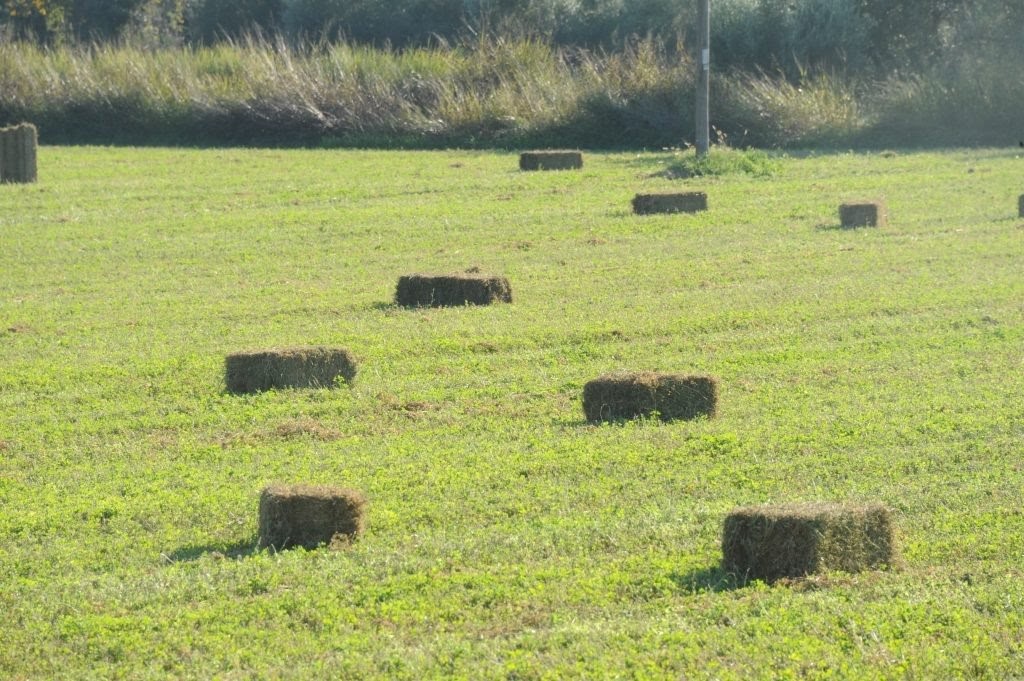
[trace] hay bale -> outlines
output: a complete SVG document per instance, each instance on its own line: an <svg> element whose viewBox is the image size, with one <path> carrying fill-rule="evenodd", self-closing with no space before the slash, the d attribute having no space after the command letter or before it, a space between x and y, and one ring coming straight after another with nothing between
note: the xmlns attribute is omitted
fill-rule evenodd
<svg viewBox="0 0 1024 681"><path fill-rule="evenodd" d="M841 227L848 228L867 226L878 227L885 226L887 219L885 205L880 202L853 202L841 204L839 210Z"/></svg>
<svg viewBox="0 0 1024 681"><path fill-rule="evenodd" d="M739 508L725 518L722 538L723 568L746 579L761 579L769 582L786 577L799 577L826 570L859 571L894 564L895 554L892 522L888 509L879 504L851 505L817 503Z"/></svg>
<svg viewBox="0 0 1024 681"><path fill-rule="evenodd" d="M507 278L468 273L451 275L431 275L417 274L401 276L398 282L394 301L401 307L436 307L474 305L487 305L497 302L512 303L511 288Z"/></svg>
<svg viewBox="0 0 1024 681"><path fill-rule="evenodd" d="M307 347L243 352L227 355L225 363L225 379L228 392L237 393L249 393L265 391L274 388L329 388L335 386L339 376L349 383L355 378L356 366L353 356L345 349L319 347Z"/></svg>
<svg viewBox="0 0 1024 681"><path fill-rule="evenodd" d="M583 159L581 151L565 150L547 150L543 151L531 151L520 153L519 166L521 171L581 169L583 165Z"/></svg>
<svg viewBox="0 0 1024 681"><path fill-rule="evenodd" d="M32 183L37 181L37 158L38 136L37 130L34 125L27 123L14 126L0 128L0 183Z"/></svg>
<svg viewBox="0 0 1024 681"><path fill-rule="evenodd" d="M693 213L707 210L708 206L706 192L682 192L680 193L638 194L632 200L633 213L640 215L668 213Z"/></svg>
<svg viewBox="0 0 1024 681"><path fill-rule="evenodd" d="M699 416L714 417L717 404L717 382L711 377L642 372L604 376L586 383L583 392L583 407L587 420L593 422L622 420L657 414L664 421L679 419L693 419Z"/></svg>
<svg viewBox="0 0 1024 681"><path fill-rule="evenodd" d="M354 490L324 486L294 485L270 485L262 491L259 503L259 543L261 548L272 547L279 550L300 546L311 549L323 544L329 544L336 539L351 541L364 531L367 501L361 493Z"/></svg>

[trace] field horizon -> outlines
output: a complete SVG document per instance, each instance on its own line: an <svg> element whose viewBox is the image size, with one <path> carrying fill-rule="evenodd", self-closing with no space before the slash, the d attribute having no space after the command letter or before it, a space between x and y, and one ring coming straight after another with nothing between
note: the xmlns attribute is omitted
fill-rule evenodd
<svg viewBox="0 0 1024 681"><path fill-rule="evenodd" d="M723 176L678 177L692 163L687 152L586 152L581 171L521 173L514 152L41 146L38 184L0 186L0 609L0 675L13 679L72 678L1012 678L1024 675L1024 405L1024 278L1024 219L1016 212L1024 161L1018 148L746 155L713 148L712 155L758 161L726 164ZM901 559L894 569L851 574L835 572L769 585L728 574L721 566L722 520L734 507L794 502L882 503L891 510ZM368 497L367 529L352 545L308 551L257 548L259 490L272 483L341 484ZM716 417L667 422L651 418L596 426L583 419L582 386L600 375L625 369L715 376L719 391ZM233 352L293 346L345 347L359 364L350 386L237 395L225 391L224 358ZM471 271L509 278L512 304L404 309L392 302L400 275ZM706 191L710 210L692 215L633 216L629 202L637 192ZM838 206L848 200L883 200L889 212L885 228L841 229Z"/></svg>

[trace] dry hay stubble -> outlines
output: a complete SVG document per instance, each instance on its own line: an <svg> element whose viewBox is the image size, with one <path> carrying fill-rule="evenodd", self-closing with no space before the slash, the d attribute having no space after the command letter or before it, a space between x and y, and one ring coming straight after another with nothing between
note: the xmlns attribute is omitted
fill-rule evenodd
<svg viewBox="0 0 1024 681"><path fill-rule="evenodd" d="M275 349L235 353L227 356L225 362L225 379L227 391L233 393L247 393L260 392L276 388L330 388L335 386L339 377L351 384L356 374L356 363L351 354L345 349L317 347L303 347L299 348Z"/></svg>
<svg viewBox="0 0 1024 681"><path fill-rule="evenodd" d="M717 410L717 382L713 377L649 372L604 375L586 383L583 392L583 406L586 419L591 422L624 420L657 414L661 420L667 421L679 419L688 420L703 416L713 418Z"/></svg>
<svg viewBox="0 0 1024 681"><path fill-rule="evenodd" d="M543 150L539 151L529 151L521 153L519 159L519 168L523 171L581 169L583 165L582 152L574 150Z"/></svg>
<svg viewBox="0 0 1024 681"><path fill-rule="evenodd" d="M828 570L854 572L894 565L896 560L892 521L889 510L881 504L846 505L840 504L812 503L738 508L725 518L722 538L723 568L743 579L760 579L771 583L782 578L796 578Z"/></svg>
<svg viewBox="0 0 1024 681"><path fill-rule="evenodd" d="M259 544L261 548L272 547L278 550L299 546L309 549L339 541L352 541L365 530L367 501L363 494L355 490L328 486L274 484L267 487L261 492L259 504Z"/></svg>
<svg viewBox="0 0 1024 681"><path fill-rule="evenodd" d="M400 277L396 288L395 301L397 305L404 307L444 307L470 305L488 305L498 302L512 303L512 294L509 281L503 277L474 274L439 275L414 274Z"/></svg>
<svg viewBox="0 0 1024 681"><path fill-rule="evenodd" d="M673 213L691 213L704 211L708 209L707 193L703 192L692 192L645 194L637 194L632 200L633 212L638 215Z"/></svg>
<svg viewBox="0 0 1024 681"><path fill-rule="evenodd" d="M870 226L875 227L884 227L887 223L887 211L883 202L849 202L841 204L839 209L840 223L843 228L850 228Z"/></svg>

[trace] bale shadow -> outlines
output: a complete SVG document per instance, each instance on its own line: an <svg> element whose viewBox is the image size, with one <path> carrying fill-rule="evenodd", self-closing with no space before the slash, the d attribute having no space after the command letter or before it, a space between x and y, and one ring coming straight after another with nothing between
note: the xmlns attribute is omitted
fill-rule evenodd
<svg viewBox="0 0 1024 681"><path fill-rule="evenodd" d="M392 300L393 301L379 301L370 303L365 306L365 309L372 311L387 312L394 312L404 309Z"/></svg>
<svg viewBox="0 0 1024 681"><path fill-rule="evenodd" d="M672 573L670 578L680 591L693 593L704 592L718 593L732 591L745 587L748 582L739 578L734 574L727 571L721 565L717 565L684 573Z"/></svg>
<svg viewBox="0 0 1024 681"><path fill-rule="evenodd" d="M210 555L214 557L236 559L248 557L259 552L259 544L257 536L248 539L235 542L206 544L181 547L168 554L163 554L168 562L193 562L205 556Z"/></svg>
<svg viewBox="0 0 1024 681"><path fill-rule="evenodd" d="M851 227L843 226L840 222L834 223L820 223L815 225L814 229L821 232L836 231L848 232L855 231L863 228L859 227Z"/></svg>

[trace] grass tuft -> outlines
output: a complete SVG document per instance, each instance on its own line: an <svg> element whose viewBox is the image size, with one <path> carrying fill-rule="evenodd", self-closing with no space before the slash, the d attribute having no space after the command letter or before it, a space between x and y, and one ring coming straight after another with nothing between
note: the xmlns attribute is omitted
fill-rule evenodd
<svg viewBox="0 0 1024 681"><path fill-rule="evenodd" d="M693 177L736 175L748 175L756 177L769 177L779 169L779 162L772 156L762 150L736 150L723 145L711 147L707 155L698 156L695 151L676 152L670 160L661 174L670 179L683 179Z"/></svg>

